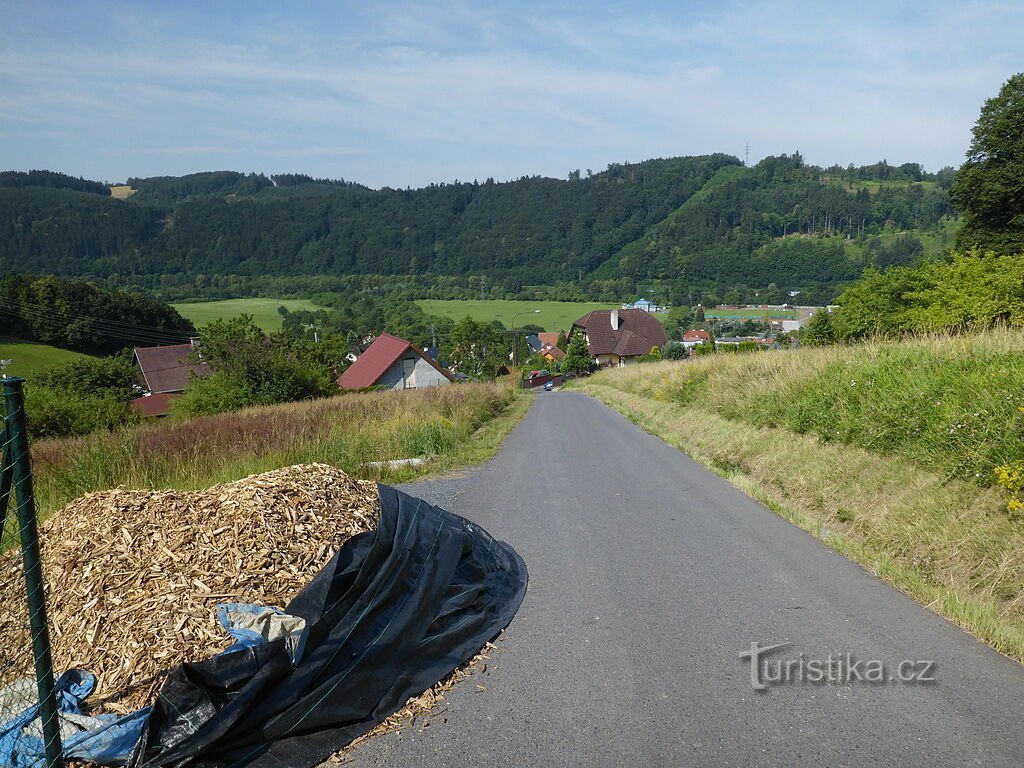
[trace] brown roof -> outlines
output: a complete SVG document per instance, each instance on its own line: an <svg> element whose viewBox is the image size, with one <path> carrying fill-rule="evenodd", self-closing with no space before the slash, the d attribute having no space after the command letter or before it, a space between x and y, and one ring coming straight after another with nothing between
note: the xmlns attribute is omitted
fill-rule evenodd
<svg viewBox="0 0 1024 768"><path fill-rule="evenodd" d="M142 417L153 417L166 415L169 411L171 401L182 395L175 393L163 393L161 394L153 394L132 399L129 404L133 412Z"/></svg>
<svg viewBox="0 0 1024 768"><path fill-rule="evenodd" d="M212 372L208 364L204 362L192 365L191 357L196 348L191 344L180 344L151 347L138 347L134 349L134 357L138 366L143 385L153 394L184 391L187 387L190 373L200 377L210 376Z"/></svg>
<svg viewBox="0 0 1024 768"><path fill-rule="evenodd" d="M543 344L540 350L540 355L550 355L555 360L560 361L564 359L565 353L556 346L548 344Z"/></svg>
<svg viewBox="0 0 1024 768"><path fill-rule="evenodd" d="M710 341L710 336L707 331L699 329L689 330L684 333L682 337L683 341Z"/></svg>
<svg viewBox="0 0 1024 768"><path fill-rule="evenodd" d="M407 350L411 349L450 380L455 380L452 375L433 360L407 341L386 332L377 337L367 350L342 373L338 380L339 387L346 389L362 389L374 386L389 368L404 355Z"/></svg>
<svg viewBox="0 0 1024 768"><path fill-rule="evenodd" d="M557 348L560 332L538 332L537 334L538 338L542 344L546 344Z"/></svg>
<svg viewBox="0 0 1024 768"><path fill-rule="evenodd" d="M667 335L661 322L645 310L635 309L622 309L618 310L595 310L578 319L572 326L586 330L588 341L589 352L593 356L605 354L614 354L621 357L637 356L649 353L655 346L660 347L668 341ZM614 312L618 312L618 327L613 329L611 320Z"/></svg>

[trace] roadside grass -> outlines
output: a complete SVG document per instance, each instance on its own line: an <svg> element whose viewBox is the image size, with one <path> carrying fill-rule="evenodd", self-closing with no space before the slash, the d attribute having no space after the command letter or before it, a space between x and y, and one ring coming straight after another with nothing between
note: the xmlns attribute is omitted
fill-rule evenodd
<svg viewBox="0 0 1024 768"><path fill-rule="evenodd" d="M74 360L87 359L89 355L44 344L26 341L11 337L0 337L0 359L12 361L6 371L7 375L29 378L33 375Z"/></svg>
<svg viewBox="0 0 1024 768"><path fill-rule="evenodd" d="M529 396L517 396L506 384L467 384L419 391L350 394L314 401L248 409L238 412L178 421L168 421L83 437L41 440L32 445L34 483L41 517L45 517L83 493L112 487L198 489L287 465L316 462L330 463L357 477L395 483L489 459L531 403ZM425 458L418 466L375 466L371 463L409 458Z"/></svg>
<svg viewBox="0 0 1024 768"><path fill-rule="evenodd" d="M687 453L820 540L1008 656L1024 663L1024 523L1006 513L1005 500L990 475L976 478L967 468L993 459L1003 451L1021 452L1019 414L1024 337L1008 331L970 337L738 356L718 356L679 363L660 363L603 372L573 385L620 411L640 426ZM946 403L988 410L965 439L964 428L930 430L927 425L947 423ZM877 429L880 423L911 424L916 418L926 425L919 434ZM839 435L821 436L810 426L839 423ZM867 372L876 377L872 388L848 384ZM944 406L935 406L919 393L930 393L941 390ZM856 400L840 386L843 381L851 391L870 393L865 401ZM882 412L872 408L887 397L895 398Z"/></svg>
<svg viewBox="0 0 1024 768"><path fill-rule="evenodd" d="M516 317L516 326L521 327L528 324L539 325L549 332L568 330L573 322L592 310L614 308L621 305L590 302L528 301L508 300L440 300L428 299L415 302L429 315L445 317L458 321L468 316L477 321L499 320L507 327L511 327L513 318ZM537 308L540 312L534 313Z"/></svg>
<svg viewBox="0 0 1024 768"><path fill-rule="evenodd" d="M321 309L309 300L298 299L246 298L215 301L176 303L172 305L184 318L191 320L198 328L215 320L232 318L241 314L252 315L257 326L267 331L279 330L281 326L281 317L277 310L280 305L291 311Z"/></svg>

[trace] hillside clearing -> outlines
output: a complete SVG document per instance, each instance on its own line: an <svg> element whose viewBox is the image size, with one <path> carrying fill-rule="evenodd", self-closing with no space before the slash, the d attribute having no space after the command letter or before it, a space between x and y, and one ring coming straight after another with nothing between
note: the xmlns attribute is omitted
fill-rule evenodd
<svg viewBox="0 0 1024 768"><path fill-rule="evenodd" d="M29 378L34 374L73 361L88 358L85 354L44 344L25 341L11 337L0 337L0 359L12 361L5 371L8 376L18 376Z"/></svg>
<svg viewBox="0 0 1024 768"><path fill-rule="evenodd" d="M177 303L172 305L181 315L190 320L199 328L215 320L228 319L243 314L252 315L256 324L266 331L278 330L281 326L281 317L277 309L282 306L291 311L321 309L311 301L299 299L247 298L201 302Z"/></svg>
<svg viewBox="0 0 1024 768"><path fill-rule="evenodd" d="M488 322L498 320L507 327L512 328L513 317L518 328L529 324L541 326L548 332L568 330L572 323L588 312L601 309L615 308L620 305L591 302L521 301L513 300L440 300L428 299L415 302L429 315L445 317L458 321L468 316L475 320Z"/></svg>

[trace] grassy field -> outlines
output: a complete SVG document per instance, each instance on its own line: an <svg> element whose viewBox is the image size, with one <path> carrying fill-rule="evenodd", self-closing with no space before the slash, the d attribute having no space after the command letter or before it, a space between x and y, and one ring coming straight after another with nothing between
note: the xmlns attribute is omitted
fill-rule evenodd
<svg viewBox="0 0 1024 768"><path fill-rule="evenodd" d="M705 309L705 318L752 319L761 319L765 320L776 319L795 319L799 314L794 310L760 309L747 309Z"/></svg>
<svg viewBox="0 0 1024 768"><path fill-rule="evenodd" d="M600 373L576 385L615 407L649 431L677 446L829 545L1011 657L1024 661L1024 523L1006 511L1006 497L997 486L995 466L1024 458L1024 333L995 332L978 336L710 357L675 363L652 364Z"/></svg>
<svg viewBox="0 0 1024 768"><path fill-rule="evenodd" d="M32 374L75 360L85 358L84 354L47 345L24 341L10 337L0 337L0 359L13 361L5 371L9 375L31 378Z"/></svg>
<svg viewBox="0 0 1024 768"><path fill-rule="evenodd" d="M583 302L482 300L421 300L416 302L427 314L450 318L457 321L469 316L478 321L500 320L506 327L511 327L514 315L518 326L532 324L541 326L548 331L568 330L573 322L588 312L599 309L613 308L621 305ZM540 312L534 313L537 308Z"/></svg>
<svg viewBox="0 0 1024 768"><path fill-rule="evenodd" d="M533 400L528 395L515 396L507 384L481 383L403 392L349 394L314 401L248 409L238 412L179 421L165 420L119 431L82 437L39 440L31 447L36 495L42 516L52 513L72 499L91 491L116 487L198 489L296 463L322 462L337 466L354 476L396 482L488 459ZM428 459L418 466L378 467L371 463L417 457Z"/></svg>
<svg viewBox="0 0 1024 768"><path fill-rule="evenodd" d="M318 309L317 305L307 300L295 299L248 298L242 299L172 304L186 318L191 320L198 328L215 320L232 318L240 314L251 314L257 325L269 332L281 328L281 318L278 312L278 307L283 306L289 310Z"/></svg>

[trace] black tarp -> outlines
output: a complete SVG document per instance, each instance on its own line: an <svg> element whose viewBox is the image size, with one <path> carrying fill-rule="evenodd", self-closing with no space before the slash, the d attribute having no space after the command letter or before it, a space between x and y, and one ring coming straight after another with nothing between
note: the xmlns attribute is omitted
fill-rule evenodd
<svg viewBox="0 0 1024 768"><path fill-rule="evenodd" d="M133 768L194 765L227 768L246 766L314 766L398 709L406 699L427 689L468 659L512 620L526 592L527 570L518 553L471 522L386 486L380 485L381 512L378 530L353 537L285 610L308 621L309 633L302 658L294 667L282 639L175 668L165 682L129 765Z"/></svg>

